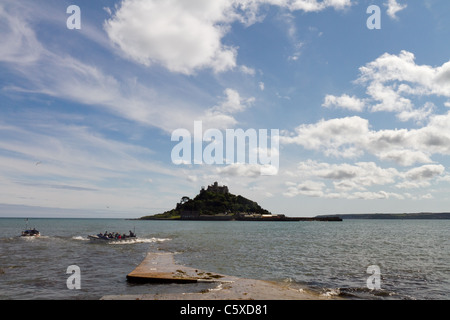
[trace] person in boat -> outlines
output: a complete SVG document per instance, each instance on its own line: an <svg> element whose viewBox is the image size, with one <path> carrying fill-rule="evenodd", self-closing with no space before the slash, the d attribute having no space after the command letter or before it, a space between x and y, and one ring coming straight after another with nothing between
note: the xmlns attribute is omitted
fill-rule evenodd
<svg viewBox="0 0 450 320"><path fill-rule="evenodd" d="M132 237L135 237L136 236L130 229L129 233L130 235L128 236Z"/></svg>
<svg viewBox="0 0 450 320"><path fill-rule="evenodd" d="M38 232L35 228L33 229L26 230L22 232L22 236L34 236L39 235L39 230Z"/></svg>

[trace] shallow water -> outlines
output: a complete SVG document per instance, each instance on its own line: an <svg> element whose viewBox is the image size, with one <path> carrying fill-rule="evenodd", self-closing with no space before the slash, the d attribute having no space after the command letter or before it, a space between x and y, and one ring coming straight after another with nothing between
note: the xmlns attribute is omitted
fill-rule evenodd
<svg viewBox="0 0 450 320"><path fill-rule="evenodd" d="M449 241L450 221L420 220L346 220L341 222L258 222L156 221L135 221L115 219L34 219L29 221L29 225L41 231L42 237L33 239L18 237L25 226L24 219L0 219L0 299L98 299L105 295L193 291L198 292L205 289L205 284L187 286L179 285L134 285L127 283L126 277L144 258L147 252L161 250L175 252L177 263L213 272L256 279L290 282L292 286L305 286L327 296L337 295L352 299L450 299L450 266ZM87 235L106 231L125 233L133 229L140 238L136 241L113 243L100 243L88 241ZM65 272L70 265L79 265L81 272L81 290L68 290L66 282L71 275ZM368 290L367 285L367 267L377 265L380 270L380 290Z"/></svg>

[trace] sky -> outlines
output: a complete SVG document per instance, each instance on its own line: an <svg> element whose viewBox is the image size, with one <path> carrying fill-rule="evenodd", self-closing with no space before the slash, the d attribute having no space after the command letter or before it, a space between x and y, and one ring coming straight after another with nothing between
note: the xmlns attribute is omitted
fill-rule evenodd
<svg viewBox="0 0 450 320"><path fill-rule="evenodd" d="M194 197L202 187L216 182L229 187L230 191L255 201L273 213L304 217L328 214L361 213L448 212L450 208L450 27L447 14L450 10L450 2L446 0L409 1L405 0L110 0L32 1L0 0L0 217L108 217L135 218L172 209L183 196ZM263 130L273 138L266 146L246 144L248 158L219 162L173 161L173 151L183 140L185 147L200 142L200 149L227 145L226 131L255 130L261 143ZM249 153L267 151L276 145L269 154L279 160L271 174L262 174L266 164L250 161ZM181 129L192 135L174 139L174 133ZM214 139L208 141L202 134L215 131ZM203 124L200 134L194 129L197 122Z"/></svg>

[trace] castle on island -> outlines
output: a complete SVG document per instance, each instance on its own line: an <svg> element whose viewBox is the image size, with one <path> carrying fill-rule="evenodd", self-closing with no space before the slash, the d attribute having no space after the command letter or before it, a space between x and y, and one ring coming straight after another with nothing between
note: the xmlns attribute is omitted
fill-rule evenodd
<svg viewBox="0 0 450 320"><path fill-rule="evenodd" d="M272 214L268 211L260 207L257 203L239 195L237 196L230 193L227 185L219 185L217 181L207 187L202 186L199 195L192 199L186 196L182 197L181 202L177 203L176 209L168 211L163 214L152 216L144 217L144 220L191 220L216 221L342 221L342 219L336 216L330 217L316 217L312 218L308 217L287 217L283 214Z"/></svg>
<svg viewBox="0 0 450 320"><path fill-rule="evenodd" d="M228 194L229 192L229 190L227 186L220 186L219 187L218 182L214 182L214 184L213 185L209 185L207 189L206 190L204 186L203 185L200 191L200 193L206 192L212 192L222 194Z"/></svg>

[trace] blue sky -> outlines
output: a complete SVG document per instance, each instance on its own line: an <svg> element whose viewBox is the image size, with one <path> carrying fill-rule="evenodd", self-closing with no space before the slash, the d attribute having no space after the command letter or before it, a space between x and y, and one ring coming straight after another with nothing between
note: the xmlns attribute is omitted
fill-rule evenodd
<svg viewBox="0 0 450 320"><path fill-rule="evenodd" d="M446 16L450 8L448 1L364 0L208 0L36 1L2 0L0 8L0 216L109 217L138 217L172 209L182 196L195 196L200 188L216 181L229 186L231 192L254 200L269 211L294 216L347 213L449 211L450 172L450 25ZM175 129L184 128L193 132L194 121L202 121L204 129L276 129L280 130L279 169L276 175L260 176L258 164L242 163L227 165L174 165L170 153L177 143L170 140ZM370 4L380 7L381 30L369 30L366 24ZM81 29L68 30L66 21L72 16L65 11L71 4L80 7Z"/></svg>

